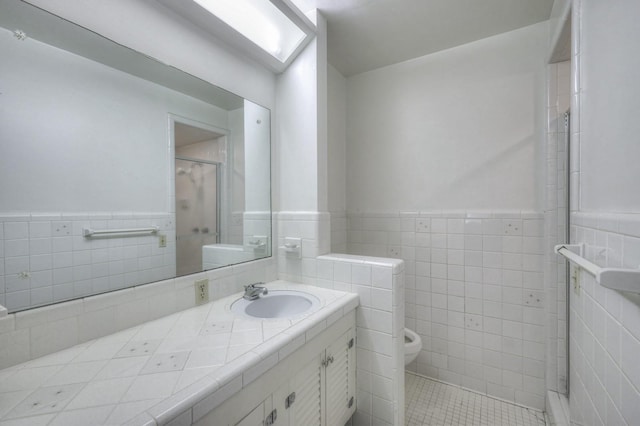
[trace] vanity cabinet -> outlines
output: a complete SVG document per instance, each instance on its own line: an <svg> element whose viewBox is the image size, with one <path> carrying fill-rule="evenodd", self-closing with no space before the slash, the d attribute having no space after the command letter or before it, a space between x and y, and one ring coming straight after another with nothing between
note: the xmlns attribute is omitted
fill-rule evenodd
<svg viewBox="0 0 640 426"><path fill-rule="evenodd" d="M291 360L291 365L303 365L291 374L277 389L251 410L242 412L239 407L235 414L230 407L220 412L220 417L229 415L233 418L216 424L240 426L343 426L355 412L356 363L354 328L350 328L316 355L302 363L297 360Z"/></svg>
<svg viewBox="0 0 640 426"><path fill-rule="evenodd" d="M262 426L265 418L264 414L265 408L265 404L264 402L259 406L257 407L238 423L234 426Z"/></svg>
<svg viewBox="0 0 640 426"><path fill-rule="evenodd" d="M284 402L287 396L287 387L282 387L272 394L243 418L239 422L235 423L235 426L286 426L290 424L287 418L285 408L285 404Z"/></svg>
<svg viewBox="0 0 640 426"><path fill-rule="evenodd" d="M346 423L355 410L355 340L353 329L350 329L329 346L307 366L297 373L290 382L290 390L295 393L295 399L289 407L289 425L342 426Z"/></svg>
<svg viewBox="0 0 640 426"><path fill-rule="evenodd" d="M343 426L349 419L355 411L355 390L356 386L355 349L355 333L353 329L343 335L327 349L327 355L329 358L330 362L325 369L325 390L324 394L325 408L325 417L326 421L321 424L329 426L335 425L338 426Z"/></svg>

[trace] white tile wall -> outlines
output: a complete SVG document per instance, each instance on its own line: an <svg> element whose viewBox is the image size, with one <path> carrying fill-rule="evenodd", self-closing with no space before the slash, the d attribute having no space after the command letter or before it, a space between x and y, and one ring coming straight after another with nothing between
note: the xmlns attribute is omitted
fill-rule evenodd
<svg viewBox="0 0 640 426"><path fill-rule="evenodd" d="M357 354L358 382L357 409L354 418L354 425L393 425L404 424L404 347L404 263L399 260L340 254L328 254L331 246L330 236L346 232L346 217L339 215L335 219L327 213L309 212L278 212L277 216L277 231L278 278L339 290L358 293L360 298L360 306L357 311ZM300 238L302 243L301 258L287 253L283 249L285 237Z"/></svg>
<svg viewBox="0 0 640 426"><path fill-rule="evenodd" d="M423 340L423 350L409 370L538 409L544 408L545 383L545 299L543 273L544 228L542 214L533 212L413 212L348 214L347 244L349 253L400 258L405 261L405 320L407 327L416 330Z"/></svg>
<svg viewBox="0 0 640 426"><path fill-rule="evenodd" d="M171 213L145 213L115 212L111 213L71 214L66 213L24 214L0 214L0 304L13 311L34 307L157 281L175 276L175 226ZM159 248L157 235L102 239L98 238L83 238L82 228L105 229L135 228L158 226L161 233L167 235L167 247Z"/></svg>
<svg viewBox="0 0 640 426"><path fill-rule="evenodd" d="M327 288L358 293L360 298L360 305L356 313L357 357L357 410L354 416L354 425L404 425L404 262L399 260L340 254L331 254L317 257L317 274L316 285Z"/></svg>
<svg viewBox="0 0 640 426"><path fill-rule="evenodd" d="M270 254L269 250L272 246L271 235L272 226L271 219L272 215L270 211L253 211L251 212L244 212L242 245L243 244L248 247L251 247L251 242L257 241L257 237L267 236L265 248L257 247L253 250L256 256L265 256Z"/></svg>
<svg viewBox="0 0 640 426"><path fill-rule="evenodd" d="M8 315L0 319L0 369L64 349L80 343L111 334L121 330L195 306L194 281L209 278L209 299L214 300L241 291L243 286L250 282L265 281L272 281L276 279L276 262L271 258L167 280L33 309Z"/></svg>
<svg viewBox="0 0 640 426"><path fill-rule="evenodd" d="M624 293L602 287L589 274L582 272L579 277L579 289L570 291L570 337L571 341L570 408L572 424L625 425L636 425L640 416L640 370L637 360L640 349L640 293ZM586 244L586 258L601 266L635 268L640 265L640 214L619 214L573 213L571 219L572 242Z"/></svg>
<svg viewBox="0 0 640 426"><path fill-rule="evenodd" d="M210 280L209 294L212 300L237 292L248 282L273 281L276 277L360 293L362 308L359 314L358 337L358 374L362 379L358 395L358 410L354 424L404 424L404 409L403 343L404 272L400 261L346 255L317 259L318 254L328 253L330 227L327 213L286 212L277 214L279 237L275 247L282 247L285 237L302 238L302 258L290 257L278 250L277 265L273 258L120 290L8 315L0 319L0 369L38 357L193 306L195 302L193 281L205 278ZM48 231L38 223L30 230L29 225L31 217L24 216L5 221L0 229L0 238L11 243L0 245L2 250L9 245L11 250L27 250L13 241L30 238L37 239ZM88 248L75 255L74 249L86 242L72 230L80 230L86 223L70 224L72 241L62 252L71 251L71 258L95 259L99 265L104 253ZM11 259L0 263L0 275L6 276L32 264ZM88 222L89 226L125 227L134 226L131 222L102 223L107 216ZM62 222L55 214L46 219L51 222ZM149 226L137 222L136 226Z"/></svg>
<svg viewBox="0 0 640 426"><path fill-rule="evenodd" d="M278 263L278 274L281 279L315 285L317 272L316 257L330 252L330 223L329 214L325 212L279 212L275 214L277 226L277 230L275 238ZM284 249L285 239L286 237L301 238L301 258L292 253L286 253Z"/></svg>

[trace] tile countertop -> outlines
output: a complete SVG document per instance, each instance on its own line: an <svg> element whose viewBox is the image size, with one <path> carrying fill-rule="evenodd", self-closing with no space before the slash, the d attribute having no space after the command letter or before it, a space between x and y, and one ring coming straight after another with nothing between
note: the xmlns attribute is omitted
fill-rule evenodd
<svg viewBox="0 0 640 426"><path fill-rule="evenodd" d="M290 319L249 319L235 315L230 310L231 303L240 297L240 293L199 306L12 367L0 371L0 426L19 425L145 425L165 424L193 407L204 414L240 390L359 304L358 295L283 281L267 283L269 290L296 289L315 295L320 301L322 307L315 312Z"/></svg>

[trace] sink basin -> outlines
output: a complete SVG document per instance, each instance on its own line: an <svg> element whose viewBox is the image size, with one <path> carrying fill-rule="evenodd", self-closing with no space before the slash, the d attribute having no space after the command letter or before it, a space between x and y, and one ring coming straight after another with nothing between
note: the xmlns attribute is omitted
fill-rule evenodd
<svg viewBox="0 0 640 426"><path fill-rule="evenodd" d="M314 296L305 292L290 290L273 290L257 299L252 301L241 298L234 302L231 306L231 312L252 318L285 318L294 317L317 310L320 306L320 301Z"/></svg>

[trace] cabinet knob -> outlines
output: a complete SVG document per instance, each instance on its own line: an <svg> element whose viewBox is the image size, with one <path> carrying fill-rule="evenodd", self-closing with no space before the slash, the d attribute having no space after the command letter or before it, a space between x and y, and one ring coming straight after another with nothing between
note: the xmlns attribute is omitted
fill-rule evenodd
<svg viewBox="0 0 640 426"><path fill-rule="evenodd" d="M293 392L286 398L285 403L285 408L288 409L295 401L296 396L295 392Z"/></svg>
<svg viewBox="0 0 640 426"><path fill-rule="evenodd" d="M264 424L265 422L265 426L270 426L274 424L276 422L277 418L277 409L274 409L266 418Z"/></svg>
<svg viewBox="0 0 640 426"><path fill-rule="evenodd" d="M334 357L331 355L327 357L321 362L322 366L326 368L330 364L334 362Z"/></svg>

